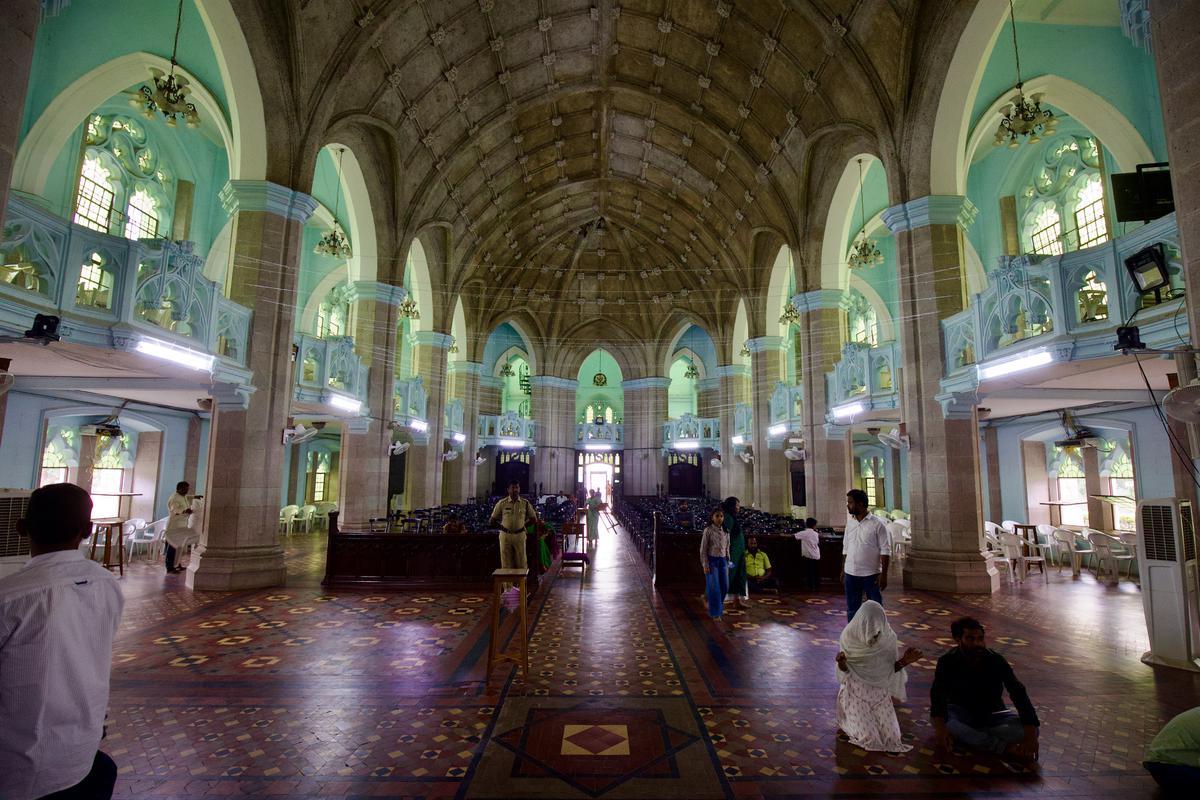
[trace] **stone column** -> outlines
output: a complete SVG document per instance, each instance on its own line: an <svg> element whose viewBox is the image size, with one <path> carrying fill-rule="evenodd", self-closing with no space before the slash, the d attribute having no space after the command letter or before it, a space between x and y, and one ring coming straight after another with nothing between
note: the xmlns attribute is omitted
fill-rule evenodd
<svg viewBox="0 0 1200 800"><path fill-rule="evenodd" d="M654 495L661 485L665 491L667 480L665 461L662 455L662 423L667 420L669 378L651 377L623 381L624 401L624 428L625 444L623 468L623 491L626 496Z"/></svg>
<svg viewBox="0 0 1200 800"><path fill-rule="evenodd" d="M723 499L727 497L736 497L748 504L753 498L753 470L735 454L735 446L732 440L735 428L735 407L748 396L749 369L742 365L721 365L716 371L720 386L719 418L720 422L722 466L720 471L718 495Z"/></svg>
<svg viewBox="0 0 1200 800"><path fill-rule="evenodd" d="M0 220L4 217L14 164L17 154L28 86L33 61L37 30L42 14L42 3L38 0L11 0L4 4L4 45L0 60L0 144Z"/></svg>
<svg viewBox="0 0 1200 800"><path fill-rule="evenodd" d="M362 417L346 419L343 424L339 465L339 518L348 528L365 529L369 519L387 516L388 511L389 449L392 438L390 424L393 406L395 350L397 343L396 308L406 296L404 288L374 281L356 281L350 288L355 351L369 367L367 391Z"/></svg>
<svg viewBox="0 0 1200 800"><path fill-rule="evenodd" d="M965 198L954 196L929 196L895 206L884 211L883 219L896 237L900 286L901 341L903 352L902 413L911 441L909 463L913 545L903 573L906 587L965 593L991 593L999 587L998 572L980 555L983 523L977 407L974 395L943 399L940 385L946 360L940 321L964 309L962 227L970 224L976 210Z"/></svg>
<svg viewBox="0 0 1200 800"><path fill-rule="evenodd" d="M531 405L536 425L537 449L533 460L532 481L535 486L540 484L544 492L573 491L576 484L576 457L575 410L578 381L554 376L533 376L531 380L533 394Z"/></svg>
<svg viewBox="0 0 1200 800"><path fill-rule="evenodd" d="M721 402L721 378L713 376L697 380L697 415L703 418L715 418L720 420ZM701 464L704 489L709 495L716 495L720 493L721 470L712 467L710 462L716 453L712 451L704 451ZM722 467L728 466L723 463Z"/></svg>
<svg viewBox="0 0 1200 800"><path fill-rule="evenodd" d="M501 414L503 378L489 374L482 374L479 383L479 415L497 415ZM496 471L496 447L490 447L488 452L484 454L487 460L479 468L476 478L479 494L486 496L492 494Z"/></svg>
<svg viewBox="0 0 1200 800"><path fill-rule="evenodd" d="M447 351L453 340L449 334L435 331L419 331L413 335L413 355L416 374L421 377L427 394L426 421L428 425L425 444L415 443L407 452L406 474L407 490L405 494L406 508L413 509L433 507L441 505L441 487L443 474L444 428L444 416L447 390Z"/></svg>
<svg viewBox="0 0 1200 800"><path fill-rule="evenodd" d="M230 299L252 310L247 359L255 390L250 396L233 391L216 396L210 428L206 486L207 499L200 544L188 570L187 585L193 589L228 590L280 585L284 578L283 553L278 541L278 513L284 462L282 436L289 415L293 385L292 362L294 295L299 268L303 224L316 208L316 201L308 195L265 181L230 181L221 193L221 200L233 219L231 263L226 291Z"/></svg>
<svg viewBox="0 0 1200 800"><path fill-rule="evenodd" d="M826 375L841 358L842 332L843 326L840 305L844 294L840 290L818 289L793 296L792 303L800 313L801 362L804 432L808 457L805 470L807 515L817 518L822 524L842 524L845 519L846 492L852 487L851 454L846 445L844 430L827 427L828 397L826 389Z"/></svg>
<svg viewBox="0 0 1200 800"><path fill-rule="evenodd" d="M480 378L483 372L483 365L477 362L463 361L450 361L449 368L453 384L453 395L463 403L463 433L466 438L461 444L462 455L447 465L443 495L448 503L465 503L477 496L477 475L479 467L474 463L478 448L478 419L480 404Z"/></svg>
<svg viewBox="0 0 1200 800"><path fill-rule="evenodd" d="M776 384L780 379L785 346L783 339L778 336L763 336L748 340L747 345L751 352L751 389L754 419L754 504L759 510L779 514L790 514L790 477L789 464L783 453L786 435L773 437L769 435L770 399Z"/></svg>
<svg viewBox="0 0 1200 800"><path fill-rule="evenodd" d="M1200 76L1195 65L1195 54L1200 46L1200 0L1150 0L1151 39L1149 43L1154 56L1162 105L1164 127L1170 165L1180 243L1182 254L1192 345L1200 344L1200 300L1195 289L1200 286Z"/></svg>

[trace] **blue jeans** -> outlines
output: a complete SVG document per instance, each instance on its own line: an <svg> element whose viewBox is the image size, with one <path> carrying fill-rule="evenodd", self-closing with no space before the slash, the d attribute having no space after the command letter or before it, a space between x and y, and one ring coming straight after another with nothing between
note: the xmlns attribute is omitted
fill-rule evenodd
<svg viewBox="0 0 1200 800"><path fill-rule="evenodd" d="M966 747L975 750L984 750L999 754L1003 754L1008 745L1022 741L1024 737L1024 727L1016 713L1010 709L980 716L973 715L961 706L951 704L947 708L946 728L955 740Z"/></svg>
<svg viewBox="0 0 1200 800"><path fill-rule="evenodd" d="M856 576L845 574L845 589L847 604L847 620L851 621L863 602L863 594L865 593L868 599L876 601L882 605L882 596L878 584L878 574L866 576Z"/></svg>
<svg viewBox="0 0 1200 800"><path fill-rule="evenodd" d="M722 557L706 556L709 570L706 576L706 595L710 616L717 618L722 617L725 598L728 592L729 582L729 575L728 560Z"/></svg>

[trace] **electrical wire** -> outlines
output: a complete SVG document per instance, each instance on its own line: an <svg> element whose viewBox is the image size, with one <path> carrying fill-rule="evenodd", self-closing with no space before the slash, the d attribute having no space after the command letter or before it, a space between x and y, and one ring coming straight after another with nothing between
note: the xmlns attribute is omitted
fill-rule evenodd
<svg viewBox="0 0 1200 800"><path fill-rule="evenodd" d="M1187 448L1179 441L1171 427L1136 352L1133 353L1135 361L1154 406L1157 415L1166 433L1173 452L1185 469L1195 485L1200 489L1200 473L1187 452Z"/></svg>

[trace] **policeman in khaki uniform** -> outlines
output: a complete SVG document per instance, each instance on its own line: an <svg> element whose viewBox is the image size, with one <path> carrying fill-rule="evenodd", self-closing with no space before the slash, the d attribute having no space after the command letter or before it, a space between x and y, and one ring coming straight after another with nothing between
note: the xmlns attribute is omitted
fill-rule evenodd
<svg viewBox="0 0 1200 800"><path fill-rule="evenodd" d="M499 535L500 545L501 568L528 569L526 554L526 526L538 521L536 511L529 501L521 497L520 484L512 481L508 487L508 496L496 503L490 518L492 524L498 523L501 530Z"/></svg>

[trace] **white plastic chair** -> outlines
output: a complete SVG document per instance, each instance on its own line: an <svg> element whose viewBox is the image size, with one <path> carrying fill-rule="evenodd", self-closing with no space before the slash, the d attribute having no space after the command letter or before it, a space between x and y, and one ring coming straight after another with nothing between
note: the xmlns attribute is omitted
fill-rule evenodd
<svg viewBox="0 0 1200 800"><path fill-rule="evenodd" d="M289 505L281 508L279 521L281 532L288 536L293 535L295 520L300 511L300 507L296 505Z"/></svg>
<svg viewBox="0 0 1200 800"><path fill-rule="evenodd" d="M316 510L316 506L311 503L300 508L298 520L303 527L304 533L308 534L311 533Z"/></svg>
<svg viewBox="0 0 1200 800"><path fill-rule="evenodd" d="M1087 536L1097 557L1097 579L1102 581L1106 568L1112 572L1114 584L1119 583L1121 563L1131 563L1135 558L1117 537L1098 531L1093 531Z"/></svg>
<svg viewBox="0 0 1200 800"><path fill-rule="evenodd" d="M1055 559L1056 548L1054 536L1055 527L1050 524L1036 524L1036 542L1033 546L1037 551L1039 555L1043 556L1048 562L1053 563Z"/></svg>
<svg viewBox="0 0 1200 800"><path fill-rule="evenodd" d="M337 502L327 501L315 504L315 522L318 529L323 530L328 530L328 514L338 509Z"/></svg>
<svg viewBox="0 0 1200 800"><path fill-rule="evenodd" d="M1011 533L1015 533L1015 527L1018 523L1013 520L1003 520L1000 526L1003 530Z"/></svg>
<svg viewBox="0 0 1200 800"><path fill-rule="evenodd" d="M137 549L147 552L152 541L152 534L143 518L132 518L123 524L123 532L126 551L126 560L131 562Z"/></svg>
<svg viewBox="0 0 1200 800"><path fill-rule="evenodd" d="M1045 567L1045 557L1024 555L1023 540L1014 533L1005 531L1000 534L1000 542L1005 559L1019 566L1019 580L1023 582L1028 573L1029 564L1038 564L1046 583L1048 583L1048 574Z"/></svg>

